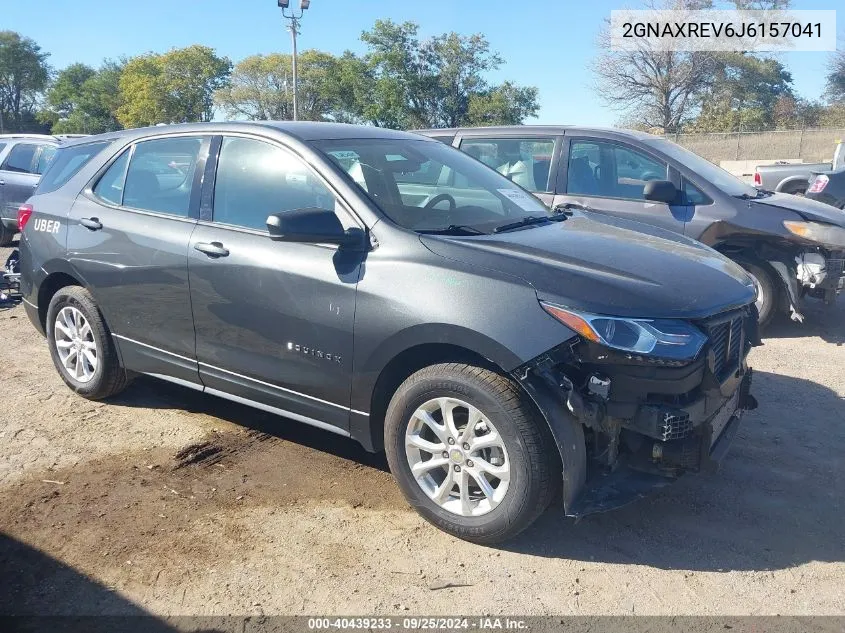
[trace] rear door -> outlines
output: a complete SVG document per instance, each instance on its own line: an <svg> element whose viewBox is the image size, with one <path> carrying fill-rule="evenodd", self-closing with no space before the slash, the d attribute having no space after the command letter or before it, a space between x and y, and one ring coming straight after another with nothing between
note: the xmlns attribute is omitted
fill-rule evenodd
<svg viewBox="0 0 845 633"><path fill-rule="evenodd" d="M200 222L192 237L188 256L197 353L201 379L208 392L287 414L297 420L345 433L349 425L356 287L363 265L363 254L345 251L334 245L272 241L265 223L269 214L314 207L334 210L346 228L359 226L327 184L300 157L274 141L250 136L229 135L214 141L219 150L216 173L211 164L206 173Z"/></svg>
<svg viewBox="0 0 845 633"><path fill-rule="evenodd" d="M564 149L557 193L554 198L554 205L573 203L586 207L594 211L657 226L682 234L691 211L681 195L675 205L644 200L643 190L647 182L654 180L666 180L676 175L670 175L667 163L653 155L627 144L605 139L580 137L567 137Z"/></svg>
<svg viewBox="0 0 845 633"><path fill-rule="evenodd" d="M139 372L160 375L195 384L199 383L195 357L195 345L188 279L187 252L198 214L201 177L210 141L210 136L180 135L140 141L125 148L110 160L92 181L91 185L74 203L68 221L68 259L92 291L118 344L126 367Z"/></svg>

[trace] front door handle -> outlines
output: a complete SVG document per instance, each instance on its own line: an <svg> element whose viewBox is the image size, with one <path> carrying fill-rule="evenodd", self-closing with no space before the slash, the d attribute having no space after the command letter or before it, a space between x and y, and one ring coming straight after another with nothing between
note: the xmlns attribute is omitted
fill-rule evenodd
<svg viewBox="0 0 845 633"><path fill-rule="evenodd" d="M199 242L194 245L194 249L207 255L214 258L221 257L225 257L229 255L229 250L224 247L221 242L215 242L207 243Z"/></svg>
<svg viewBox="0 0 845 633"><path fill-rule="evenodd" d="M95 217L90 218L83 218L80 220L80 224L92 231L101 230L103 227L102 223Z"/></svg>
<svg viewBox="0 0 845 633"><path fill-rule="evenodd" d="M0 180L0 186L4 186L5 184L5 180Z"/></svg>

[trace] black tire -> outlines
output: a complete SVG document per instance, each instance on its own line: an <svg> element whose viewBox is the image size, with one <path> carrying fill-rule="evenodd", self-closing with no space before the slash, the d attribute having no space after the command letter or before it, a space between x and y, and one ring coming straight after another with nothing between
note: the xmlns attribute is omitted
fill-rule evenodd
<svg viewBox="0 0 845 633"><path fill-rule="evenodd" d="M13 243L15 235L17 234L16 230L7 227L0 222L0 247L8 247Z"/></svg>
<svg viewBox="0 0 845 633"><path fill-rule="evenodd" d="M129 381L127 374L120 364L117 352L110 333L95 302L87 290L78 286L69 286L60 289L51 299L47 312L46 329L49 348L55 366L64 381L73 391L90 400L99 400L115 395L124 389ZM97 353L98 363L91 379L82 383L69 373L62 363L57 349L55 328L57 315L64 307L74 307L80 311L90 326Z"/></svg>
<svg viewBox="0 0 845 633"><path fill-rule="evenodd" d="M777 308L781 304L780 297L781 296L779 280L774 277L775 273L766 265L746 259L737 259L735 261L757 280L760 285L760 291L763 298L763 302L758 308L758 322L761 329L766 327L771 321L775 315Z"/></svg>
<svg viewBox="0 0 845 633"><path fill-rule="evenodd" d="M526 396L513 381L489 370L464 364L450 363L427 367L410 376L396 391L387 410L385 422L385 447L390 468L408 502L428 521L437 527L461 539L482 544L491 544L510 539L533 523L549 505L559 486L561 471L558 453L548 427L538 415ZM497 430L504 443L510 470L509 484L499 504L485 514L478 516L462 516L444 509L428 496L414 477L406 454L405 434L416 410L425 403L437 397L457 398L477 408Z"/></svg>

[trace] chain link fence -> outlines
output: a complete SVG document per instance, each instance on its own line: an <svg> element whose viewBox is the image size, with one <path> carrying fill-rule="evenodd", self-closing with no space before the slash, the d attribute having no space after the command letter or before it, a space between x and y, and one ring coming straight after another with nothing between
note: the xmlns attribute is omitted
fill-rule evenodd
<svg viewBox="0 0 845 633"><path fill-rule="evenodd" d="M798 159L810 163L828 161L832 158L836 143L841 140L845 141L845 128L831 128L827 129L808 129L729 133L695 133L666 135L667 138L717 164L723 161L758 160L785 160Z"/></svg>

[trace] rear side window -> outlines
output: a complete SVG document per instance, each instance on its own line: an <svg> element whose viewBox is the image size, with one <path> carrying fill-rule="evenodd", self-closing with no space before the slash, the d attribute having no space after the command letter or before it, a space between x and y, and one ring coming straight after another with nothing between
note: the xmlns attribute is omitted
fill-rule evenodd
<svg viewBox="0 0 845 633"><path fill-rule="evenodd" d="M497 138L481 139L471 138L462 141L460 147L462 151L474 157L500 173L516 184L532 192L544 192L549 190L550 165L554 152L554 138Z"/></svg>
<svg viewBox="0 0 845 633"><path fill-rule="evenodd" d="M103 175L94 188L94 193L99 197L118 206L122 204L125 178L130 154L130 149L126 149L117 160L115 160Z"/></svg>
<svg viewBox="0 0 845 633"><path fill-rule="evenodd" d="M99 197L114 204L136 209L184 217L188 217L195 171L204 137L177 137L143 141L135 144L134 151L127 149L107 170L94 187L94 193Z"/></svg>
<svg viewBox="0 0 845 633"><path fill-rule="evenodd" d="M66 183L94 157L107 146L110 142L102 142L63 148L55 148L50 153L52 157L37 188L37 193L47 193L57 190ZM49 148L45 148L39 160L41 164Z"/></svg>
<svg viewBox="0 0 845 633"><path fill-rule="evenodd" d="M21 143L13 146L0 169L13 172L24 173L32 173L34 165L33 165L35 156L38 150L38 145L26 143Z"/></svg>
<svg viewBox="0 0 845 633"><path fill-rule="evenodd" d="M140 142L136 145L127 171L123 195L123 206L184 217L188 217L194 174L202 143L202 137L178 137L158 139Z"/></svg>

